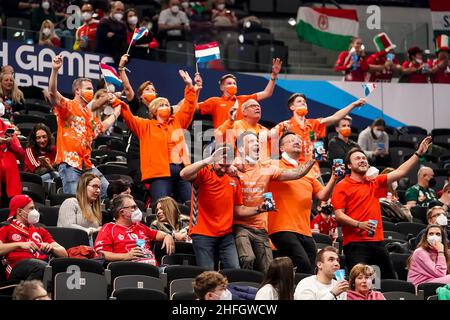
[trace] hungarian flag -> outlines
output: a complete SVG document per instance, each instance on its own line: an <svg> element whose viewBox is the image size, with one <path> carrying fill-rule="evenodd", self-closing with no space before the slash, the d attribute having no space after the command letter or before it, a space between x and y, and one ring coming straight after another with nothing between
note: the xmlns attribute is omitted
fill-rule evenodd
<svg viewBox="0 0 450 320"><path fill-rule="evenodd" d="M305 40L321 47L327 48L332 50L341 51L347 50L352 37L358 36L359 24L356 10L350 9L318 8L303 7L298 8L296 32L299 38Z"/></svg>
<svg viewBox="0 0 450 320"><path fill-rule="evenodd" d="M431 17L434 34L434 36L436 39L438 35L443 34L450 36L450 1L446 0L429 0L429 4L431 13Z"/></svg>

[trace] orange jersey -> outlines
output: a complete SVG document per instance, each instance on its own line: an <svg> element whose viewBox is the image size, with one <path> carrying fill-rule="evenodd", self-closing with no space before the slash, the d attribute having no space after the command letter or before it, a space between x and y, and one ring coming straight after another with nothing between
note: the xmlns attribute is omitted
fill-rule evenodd
<svg viewBox="0 0 450 320"><path fill-rule="evenodd" d="M242 205L242 188L238 179L227 175L220 177L214 172L211 165L202 168L197 174L197 176L193 183L191 205L189 235L195 234L216 237L220 237L228 234L232 232L234 210L234 206L238 206Z"/></svg>
<svg viewBox="0 0 450 320"><path fill-rule="evenodd" d="M91 146L93 141L98 135L104 131L103 125L97 117L86 107L82 106L78 101L62 98L59 104L54 106L54 112L57 118L57 146L56 163L59 164L64 162L71 166L81 170L84 168L90 170L93 166L90 160L91 152Z"/></svg>
<svg viewBox="0 0 450 320"><path fill-rule="evenodd" d="M155 119L144 119L133 115L127 105L122 105L121 113L124 120L129 129L138 137L140 144L140 157L142 177L142 181L153 178L166 177L170 176L170 163L182 163L187 166L190 162L188 152L184 137L184 132L189 126L192 121L196 106L196 94L194 88L186 88L184 102L180 109L176 114L171 116L166 123L160 123Z"/></svg>
<svg viewBox="0 0 450 320"><path fill-rule="evenodd" d="M248 164L238 165L238 174L242 186L243 204L249 207L255 207L261 205L263 201L263 194L267 192L270 180L276 180L280 176L281 171L278 167L274 166L269 162L263 162L259 161L254 164ZM234 224L238 224L250 227L256 229L263 229L267 230L267 212L265 212L257 215L245 218L241 218L235 217Z"/></svg>
<svg viewBox="0 0 450 320"><path fill-rule="evenodd" d="M269 191L272 193L276 203L277 211L269 212L268 221L268 234L284 231L288 231L298 233L307 236L312 236L310 226L310 215L313 197L325 187L317 180L314 173L310 171L308 174L300 179L288 181L271 181L269 185ZM296 167L283 158L280 160L275 160L271 162L283 170L283 168L292 169Z"/></svg>
<svg viewBox="0 0 450 320"><path fill-rule="evenodd" d="M381 194L387 194L387 175L384 174L371 181L365 180L361 182L356 181L347 176L337 184L333 192L332 199L332 203L334 210L343 209L348 216L358 221L377 220L378 222L374 237L367 236L367 232L360 229L345 225L342 226L343 241L343 245L353 242L376 241L383 241L384 239L379 198Z"/></svg>
<svg viewBox="0 0 450 320"><path fill-rule="evenodd" d="M257 100L257 94L252 94L250 95L239 95L234 98L225 96L219 97L212 97L198 104L199 108L201 114L208 114L212 116L214 128L217 128L228 119L228 114L230 109L234 106L237 100L239 107L236 114L236 120L242 119L242 104L248 100L251 99Z"/></svg>

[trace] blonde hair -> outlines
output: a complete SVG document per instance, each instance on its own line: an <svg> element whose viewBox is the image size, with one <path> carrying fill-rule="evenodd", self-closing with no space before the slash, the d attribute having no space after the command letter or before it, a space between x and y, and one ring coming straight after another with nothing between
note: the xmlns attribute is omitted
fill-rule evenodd
<svg viewBox="0 0 450 320"><path fill-rule="evenodd" d="M77 201L85 219L91 223L98 222L100 226L102 223L102 215L100 202L101 201L99 196L91 205L88 200L87 193L87 187L90 182L91 181L96 178L101 181L99 177L92 173L87 172L82 175L79 180L77 185L76 196ZM88 209L92 206L92 211Z"/></svg>
<svg viewBox="0 0 450 320"><path fill-rule="evenodd" d="M15 80L12 73L1 73L0 76L0 96L2 97L7 96L11 98L13 102L14 103L23 104L25 100L23 92L19 89ZM9 76L12 77L13 81L13 87L11 91L12 92L5 92L1 84L5 76Z"/></svg>
<svg viewBox="0 0 450 320"><path fill-rule="evenodd" d="M53 22L50 20L47 19L42 22L41 27L39 33L39 44L42 45L44 40L55 38L60 38L56 35L55 30L55 28ZM44 25L49 24L50 32L50 34L47 38L43 33Z"/></svg>
<svg viewBox="0 0 450 320"><path fill-rule="evenodd" d="M170 102L168 100L168 99L161 97L157 98L156 98L150 103L149 108L150 113L152 113L152 116L156 111L158 106L164 101Z"/></svg>
<svg viewBox="0 0 450 320"><path fill-rule="evenodd" d="M357 263L351 270L349 277L349 286L351 290L355 290L355 286L356 278L361 274L363 274L372 277L375 273L374 269L369 265L361 264L363 263Z"/></svg>
<svg viewBox="0 0 450 320"><path fill-rule="evenodd" d="M169 197L163 197L156 202L161 204L161 209L163 212L166 218L168 223L177 231L179 230L180 222L179 224L180 216L181 214L177 203L173 198ZM163 226L163 223L159 222L159 220L157 220L157 225Z"/></svg>

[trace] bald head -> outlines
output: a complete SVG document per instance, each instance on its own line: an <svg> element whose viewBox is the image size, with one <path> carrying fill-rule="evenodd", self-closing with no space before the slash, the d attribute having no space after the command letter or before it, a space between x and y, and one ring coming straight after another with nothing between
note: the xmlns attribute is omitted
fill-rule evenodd
<svg viewBox="0 0 450 320"><path fill-rule="evenodd" d="M242 111L244 119L253 124L255 124L260 120L261 116L261 110L260 105L257 100L252 99L248 100L242 104Z"/></svg>
<svg viewBox="0 0 450 320"><path fill-rule="evenodd" d="M418 184L423 187L428 188L429 186L429 182L433 177L434 179L434 170L429 167L424 166L420 168L418 172Z"/></svg>

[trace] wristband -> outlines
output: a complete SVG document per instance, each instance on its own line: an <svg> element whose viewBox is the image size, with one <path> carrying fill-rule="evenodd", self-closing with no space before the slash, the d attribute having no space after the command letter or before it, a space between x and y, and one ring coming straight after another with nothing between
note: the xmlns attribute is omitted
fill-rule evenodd
<svg viewBox="0 0 450 320"><path fill-rule="evenodd" d="M335 300L337 300L337 296L334 292L330 291L330 292L333 296Z"/></svg>
<svg viewBox="0 0 450 320"><path fill-rule="evenodd" d="M278 79L276 78L270 78L270 80L275 81Z"/></svg>
<svg viewBox="0 0 450 320"><path fill-rule="evenodd" d="M414 156L415 155L420 158L422 156L417 152L418 151L414 152Z"/></svg>

